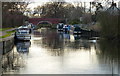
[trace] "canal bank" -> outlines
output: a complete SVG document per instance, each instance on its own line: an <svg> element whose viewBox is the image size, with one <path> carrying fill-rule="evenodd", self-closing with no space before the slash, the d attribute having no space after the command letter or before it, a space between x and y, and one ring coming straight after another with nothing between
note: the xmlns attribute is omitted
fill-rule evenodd
<svg viewBox="0 0 120 76"><path fill-rule="evenodd" d="M0 39L0 47L1 45L0 50L0 55L4 55L2 54L9 52L12 48L12 47L14 44L14 36L15 35L4 38Z"/></svg>
<svg viewBox="0 0 120 76"><path fill-rule="evenodd" d="M2 63L1 65L2 61L1 63L2 59L2 54L3 44L4 43L0 42L0 76L2 75Z"/></svg>
<svg viewBox="0 0 120 76"><path fill-rule="evenodd" d="M14 43L14 36L9 36L9 37L1 39L0 42L0 74L1 76L3 71L2 64L2 56L7 53L11 51L13 49Z"/></svg>

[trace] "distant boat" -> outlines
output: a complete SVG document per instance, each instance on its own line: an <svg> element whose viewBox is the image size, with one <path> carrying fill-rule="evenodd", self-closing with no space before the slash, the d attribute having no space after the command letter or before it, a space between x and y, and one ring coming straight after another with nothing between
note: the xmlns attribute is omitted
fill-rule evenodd
<svg viewBox="0 0 120 76"><path fill-rule="evenodd" d="M71 27L70 25L64 25L63 30L65 33L70 33Z"/></svg>
<svg viewBox="0 0 120 76"><path fill-rule="evenodd" d="M80 26L74 26L74 29L73 34L81 34L81 30Z"/></svg>
<svg viewBox="0 0 120 76"><path fill-rule="evenodd" d="M30 40L31 38L31 29L26 26L22 26L17 29L16 30L15 34L15 38L19 40Z"/></svg>
<svg viewBox="0 0 120 76"><path fill-rule="evenodd" d="M63 31L63 28L64 24L63 23L59 23L57 26L57 30L59 31Z"/></svg>

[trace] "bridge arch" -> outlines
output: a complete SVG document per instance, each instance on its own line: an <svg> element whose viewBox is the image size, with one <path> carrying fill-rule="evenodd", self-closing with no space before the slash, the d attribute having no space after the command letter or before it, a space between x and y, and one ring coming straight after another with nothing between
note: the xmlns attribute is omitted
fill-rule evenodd
<svg viewBox="0 0 120 76"><path fill-rule="evenodd" d="M39 28L44 27L51 27L52 26L52 22L48 21L39 21L37 24L37 25Z"/></svg>
<svg viewBox="0 0 120 76"><path fill-rule="evenodd" d="M57 24L62 21L63 21L63 19L57 18L29 18L29 22L35 24L33 25L37 25L43 22L47 22L51 24Z"/></svg>
<svg viewBox="0 0 120 76"><path fill-rule="evenodd" d="M48 24L52 25L52 22L48 21L39 21L37 24L37 25L42 24Z"/></svg>

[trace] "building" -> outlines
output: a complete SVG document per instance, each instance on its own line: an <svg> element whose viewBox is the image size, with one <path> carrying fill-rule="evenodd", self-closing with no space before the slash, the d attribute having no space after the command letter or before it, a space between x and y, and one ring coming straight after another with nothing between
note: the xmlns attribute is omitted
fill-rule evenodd
<svg viewBox="0 0 120 76"><path fill-rule="evenodd" d="M120 0L118 3L118 7L120 10Z"/></svg>
<svg viewBox="0 0 120 76"><path fill-rule="evenodd" d="M107 9L107 13L108 12L112 15L119 15L120 12L119 7L118 9L116 3L113 2L109 8Z"/></svg>

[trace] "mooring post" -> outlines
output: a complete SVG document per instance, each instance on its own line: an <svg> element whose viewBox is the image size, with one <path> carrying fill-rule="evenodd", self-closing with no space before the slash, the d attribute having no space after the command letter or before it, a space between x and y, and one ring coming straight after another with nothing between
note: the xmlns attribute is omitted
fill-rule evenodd
<svg viewBox="0 0 120 76"><path fill-rule="evenodd" d="M0 0L0 28L2 28L2 2ZM0 76L2 75L2 66L1 62L2 58L2 51L3 51L1 47L0 52ZM2 46L3 46L2 42L1 45ZM0 41L2 41L1 38Z"/></svg>

